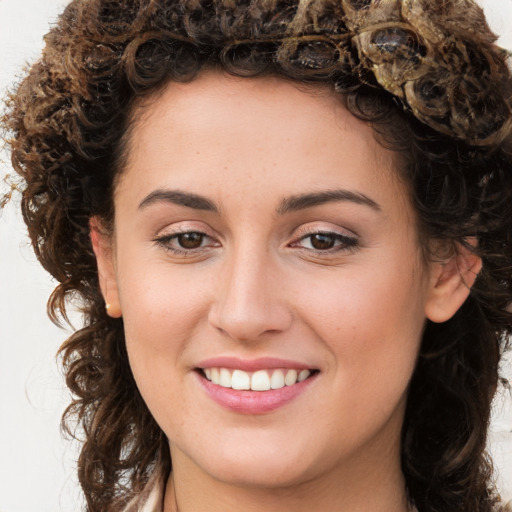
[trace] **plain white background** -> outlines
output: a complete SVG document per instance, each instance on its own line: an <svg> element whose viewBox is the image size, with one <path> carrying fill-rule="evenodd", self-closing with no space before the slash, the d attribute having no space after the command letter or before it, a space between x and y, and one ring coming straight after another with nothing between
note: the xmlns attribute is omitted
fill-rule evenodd
<svg viewBox="0 0 512 512"><path fill-rule="evenodd" d="M0 215L0 512L75 512L81 509L80 491L77 486L74 466L77 455L77 445L62 440L59 429L60 416L69 399L55 359L55 353L69 333L52 325L46 316L46 300L55 285L36 262L26 237L25 229L18 212L18 202L15 197ZM0 94L4 97L5 91L22 72L24 65L37 59L43 45L42 38L67 3L67 0L0 0ZM499 485L507 498L512 500L512 401L503 393L495 402L495 412L490 435L490 444L499 472ZM512 49L512 0L481 0L493 28L501 37L501 45ZM8 155L0 153L0 179L9 174ZM503 371L512 379L512 367L510 363ZM6 189L0 184L0 192Z"/></svg>

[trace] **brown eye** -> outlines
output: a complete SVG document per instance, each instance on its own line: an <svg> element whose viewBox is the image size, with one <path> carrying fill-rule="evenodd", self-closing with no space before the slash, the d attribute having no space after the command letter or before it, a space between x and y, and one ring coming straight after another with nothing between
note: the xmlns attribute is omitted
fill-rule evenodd
<svg viewBox="0 0 512 512"><path fill-rule="evenodd" d="M314 249L321 250L327 250L333 248L336 242L336 240L334 236L327 234L318 233L316 234L310 235L310 241L311 245Z"/></svg>
<svg viewBox="0 0 512 512"><path fill-rule="evenodd" d="M195 232L187 232L177 236L176 239L180 247L186 249L195 249L200 248L204 240L205 236L203 233Z"/></svg>
<svg viewBox="0 0 512 512"><path fill-rule="evenodd" d="M290 245L293 247L299 247L306 250L315 252L319 255L323 254L326 256L332 253L339 253L356 249L359 244L358 237L346 235L340 233L332 232L315 232L303 236L298 240Z"/></svg>

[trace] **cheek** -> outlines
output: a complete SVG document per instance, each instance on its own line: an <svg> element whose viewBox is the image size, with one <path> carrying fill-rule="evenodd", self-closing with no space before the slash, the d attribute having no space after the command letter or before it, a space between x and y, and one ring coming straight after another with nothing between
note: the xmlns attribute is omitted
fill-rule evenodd
<svg viewBox="0 0 512 512"><path fill-rule="evenodd" d="M195 337L197 331L202 328L207 317L205 286L204 280L175 269L171 276L168 265L147 263L138 265L133 257L124 265L121 261L119 274L122 278L119 285L127 350L131 368L139 388L151 409L151 404L165 389L167 397L174 388L173 382L182 376L183 368L180 357L188 342Z"/></svg>
<svg viewBox="0 0 512 512"><path fill-rule="evenodd" d="M304 314L310 321L327 333L335 334L342 331L347 343L351 339L370 342L376 335L397 332L410 339L412 334L418 332L418 326L423 325L424 315L425 292L418 276L412 276L413 272L410 264L401 267L392 265L358 268L348 268L342 272L325 275L313 285L305 279L295 290L293 294L301 300Z"/></svg>
<svg viewBox="0 0 512 512"><path fill-rule="evenodd" d="M162 341L168 341L181 334L185 334L198 320L206 310L206 294L207 284L204 276L199 272L191 272L186 269L172 268L165 262L146 262L137 266L137 261L130 261L119 273L124 277L120 282L121 303L127 334L136 332L140 335L140 339L150 339L152 345L157 345Z"/></svg>
<svg viewBox="0 0 512 512"><path fill-rule="evenodd" d="M309 326L329 348L338 378L346 381L341 387L348 385L375 391L383 388L387 384L394 393L405 387L413 372L425 322L424 309L425 290L417 276L411 277L416 269L402 259L403 264L365 266L364 270L352 269L337 279L335 275L326 277L323 282L314 288L309 287L309 294L297 290L297 296L307 296L308 300L303 303L303 312Z"/></svg>

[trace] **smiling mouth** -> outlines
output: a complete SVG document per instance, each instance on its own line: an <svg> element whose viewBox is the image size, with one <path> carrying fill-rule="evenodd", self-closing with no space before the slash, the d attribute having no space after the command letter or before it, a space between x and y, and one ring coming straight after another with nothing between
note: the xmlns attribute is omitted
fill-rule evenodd
<svg viewBox="0 0 512 512"><path fill-rule="evenodd" d="M222 387L237 390L265 391L276 390L302 382L316 374L319 370L309 369L264 369L252 372L248 372L240 369L231 369L219 367L213 367L211 368L200 368L199 370L202 376L212 383Z"/></svg>

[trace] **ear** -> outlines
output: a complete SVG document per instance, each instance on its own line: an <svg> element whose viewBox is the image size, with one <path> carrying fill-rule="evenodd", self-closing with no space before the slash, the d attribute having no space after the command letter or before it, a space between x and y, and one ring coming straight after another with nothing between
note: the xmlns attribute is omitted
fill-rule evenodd
<svg viewBox="0 0 512 512"><path fill-rule="evenodd" d="M106 233L100 220L96 217L92 217L89 222L90 230L90 236L97 263L100 288L105 302L106 311L109 316L113 318L121 318L122 312L119 297L116 274L114 264L114 256L111 236Z"/></svg>
<svg viewBox="0 0 512 512"><path fill-rule="evenodd" d="M440 323L448 320L453 316L466 300L482 266L482 259L467 248L458 243L453 254L446 261L437 261L431 264L431 280L425 308L426 317L433 322ZM468 239L469 245L476 245L476 239Z"/></svg>

